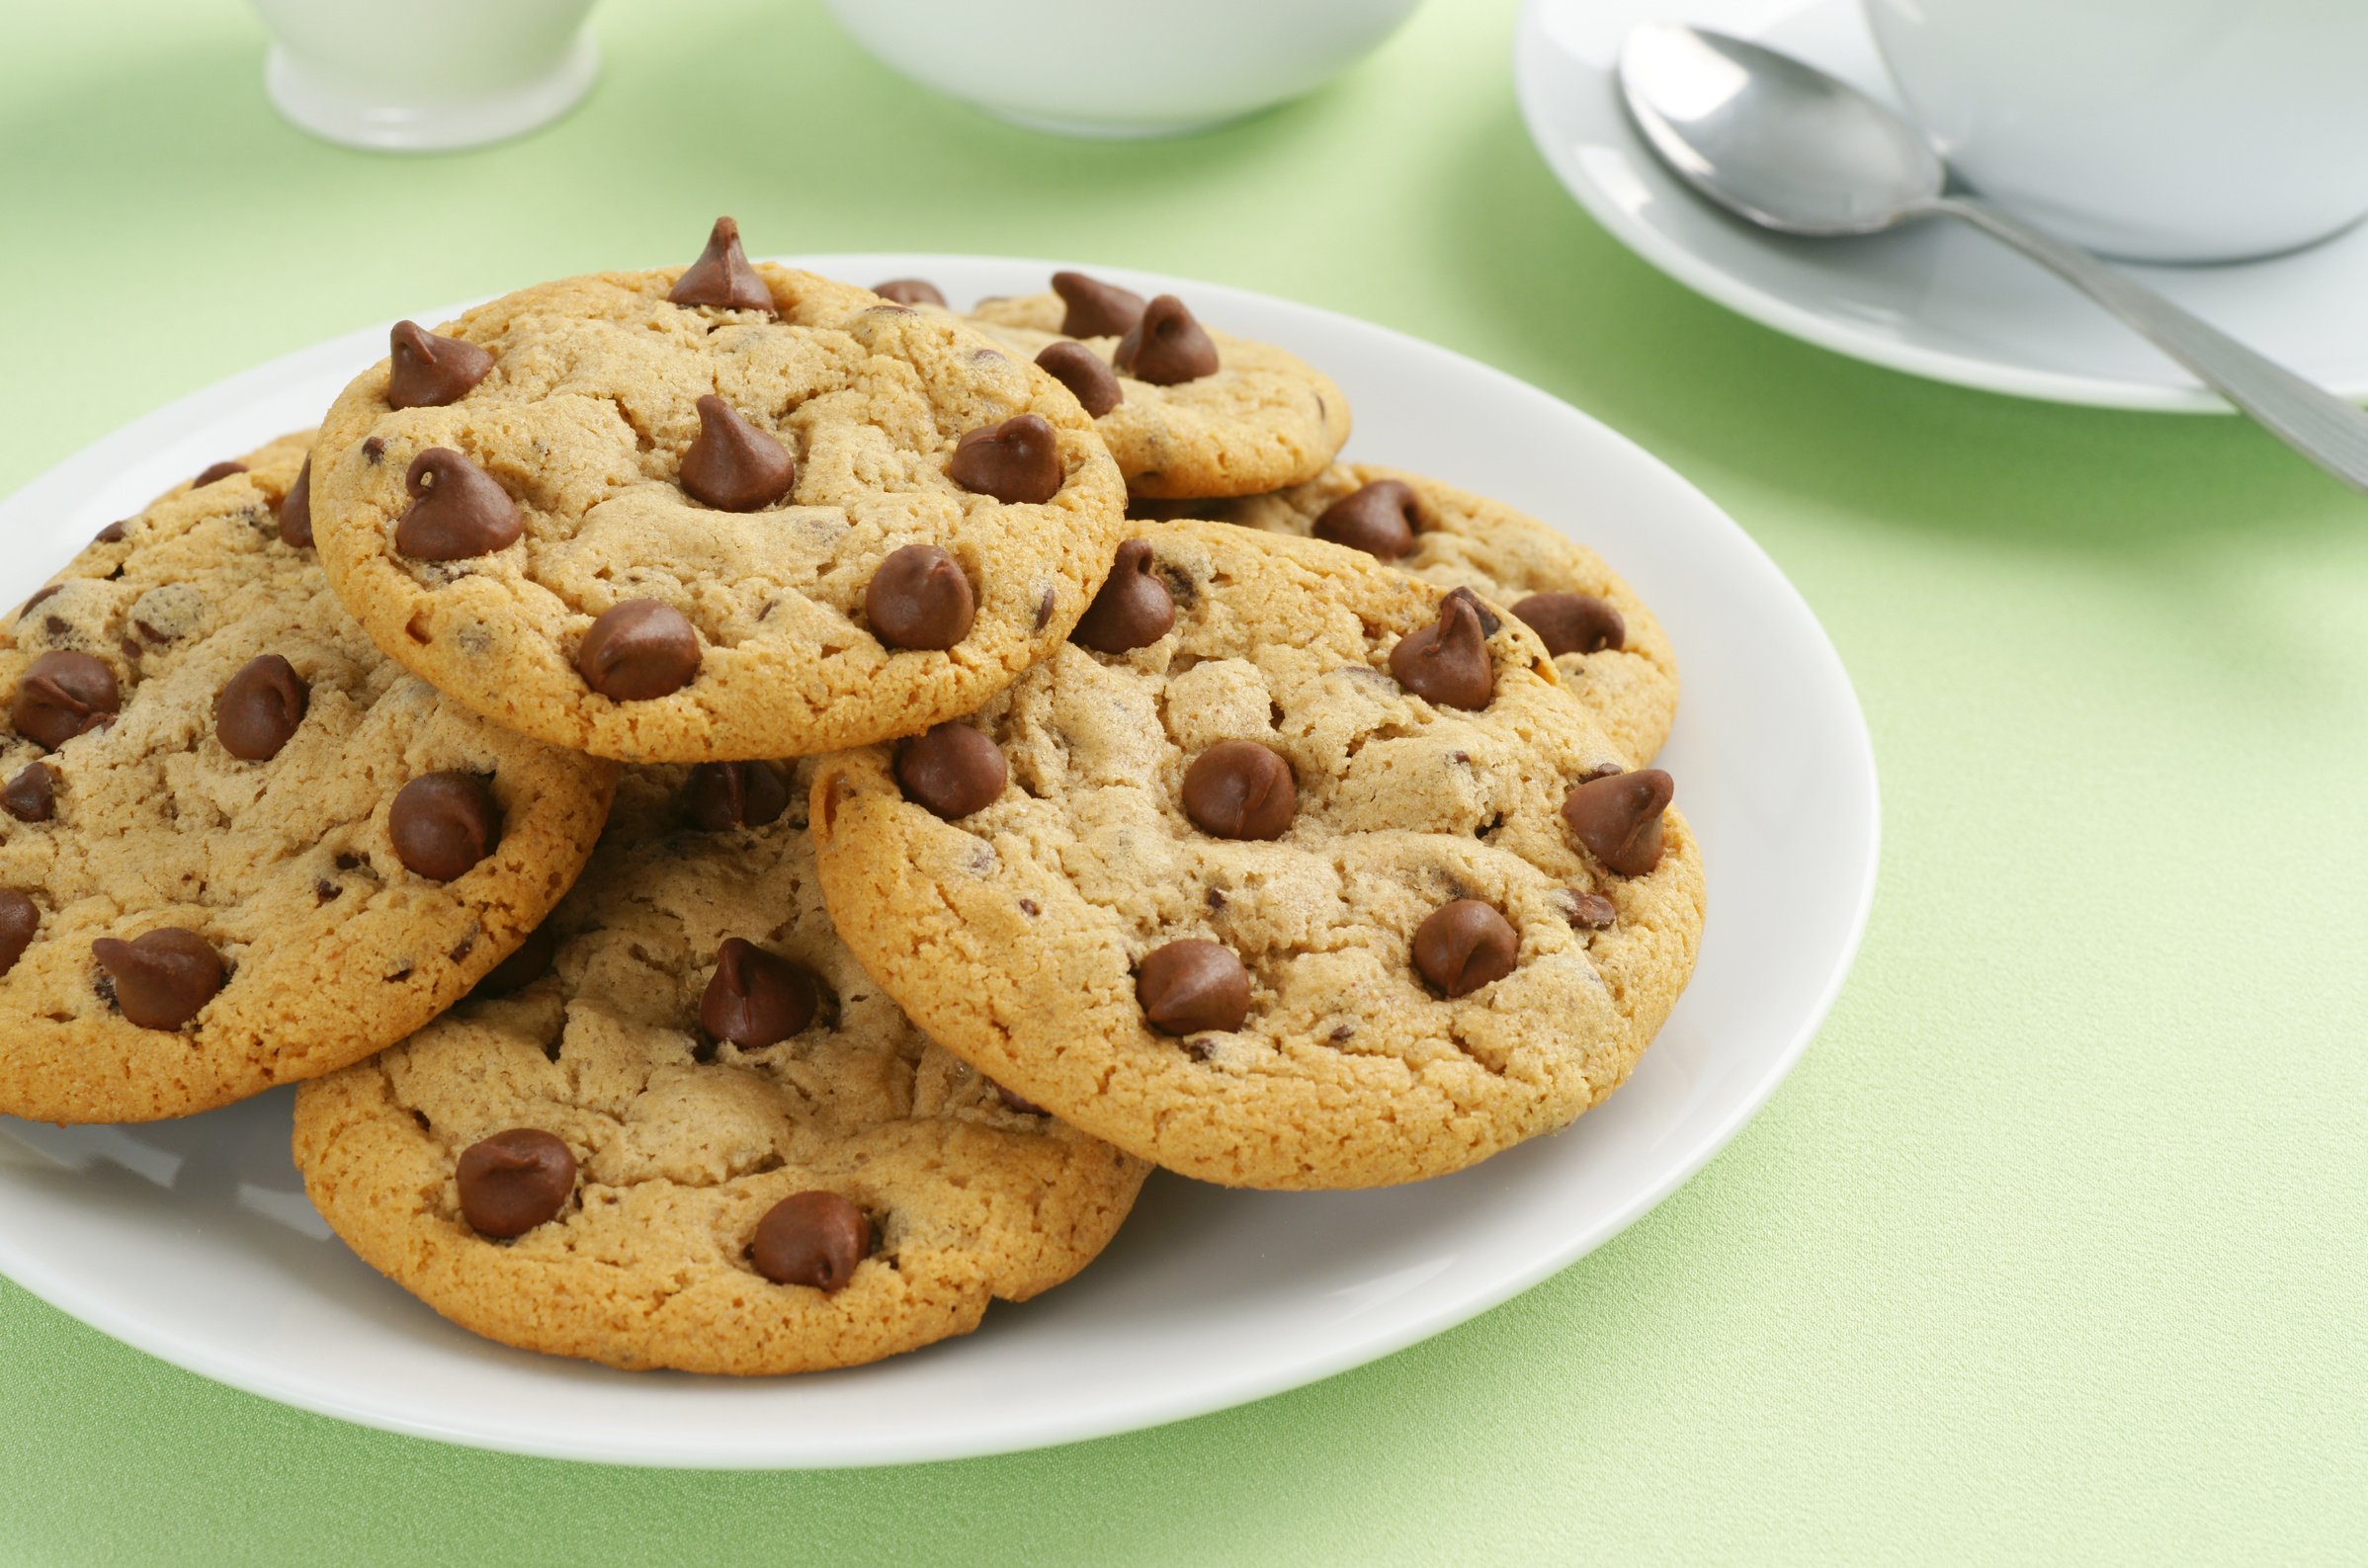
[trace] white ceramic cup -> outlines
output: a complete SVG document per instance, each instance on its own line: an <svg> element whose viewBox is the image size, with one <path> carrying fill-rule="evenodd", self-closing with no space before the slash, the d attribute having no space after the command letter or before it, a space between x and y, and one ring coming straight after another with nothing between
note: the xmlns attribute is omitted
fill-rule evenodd
<svg viewBox="0 0 2368 1568"><path fill-rule="evenodd" d="M584 27L593 0L253 0L275 41L266 62L266 93L290 122L328 140L377 150L431 151L480 145L519 135L561 116L588 92L598 74L599 52Z"/></svg>
<svg viewBox="0 0 2368 1568"><path fill-rule="evenodd" d="M828 0L833 14L863 47L900 74L1023 125L1064 134L1107 137L1174 134L1233 120L1310 91L1380 44L1412 11L1420 0Z"/></svg>
<svg viewBox="0 0 2368 1568"><path fill-rule="evenodd" d="M2294 248L2332 234L2368 212L2368 0L1864 0L1877 43L1906 105L1972 186L2053 231L2092 249L2129 258L2189 262L2236 260Z"/></svg>

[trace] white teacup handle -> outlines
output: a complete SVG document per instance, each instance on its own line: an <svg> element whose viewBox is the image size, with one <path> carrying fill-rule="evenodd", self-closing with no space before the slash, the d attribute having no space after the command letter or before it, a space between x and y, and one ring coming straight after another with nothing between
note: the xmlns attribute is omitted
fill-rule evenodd
<svg viewBox="0 0 2368 1568"><path fill-rule="evenodd" d="M2132 326L2288 445L2357 490L2368 492L2368 413L2268 360L2088 253L2039 231L1973 196L1951 195L1937 199L1920 210L1965 219L2056 272Z"/></svg>

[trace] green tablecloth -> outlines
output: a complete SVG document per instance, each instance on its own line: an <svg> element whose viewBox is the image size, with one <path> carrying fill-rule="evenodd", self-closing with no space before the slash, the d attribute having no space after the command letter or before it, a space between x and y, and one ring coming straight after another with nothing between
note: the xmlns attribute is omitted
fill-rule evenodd
<svg viewBox="0 0 2368 1568"><path fill-rule="evenodd" d="M724 209L765 249L913 248L1071 256L1228 281L1363 315L1487 360L1608 420L1695 479L1772 551L1831 628L1872 718L1889 810L1882 888L1859 967L1821 1038L1757 1120L1693 1183L1589 1260L1457 1332L1317 1387L1166 1429L1034 1454L899 1470L800 1475L634 1472L496 1456L355 1429L224 1389L130 1351L0 1283L0 1561L36 1563L1248 1561L2030 1559L2362 1560L2368 1517L2368 507L2238 421L2079 411L1930 385L1801 346L1692 297L1609 241L1561 194L1522 135L1507 77L1510 0L1436 0L1380 56L1316 98L1222 133L1148 146L1073 144L1006 128L911 88L861 56L812 4L609 2L598 19L607 75L572 120L510 148L411 162L332 150L283 125L260 96L261 30L234 0L12 8L0 67L0 489L163 401L330 333L549 275L678 259Z"/></svg>

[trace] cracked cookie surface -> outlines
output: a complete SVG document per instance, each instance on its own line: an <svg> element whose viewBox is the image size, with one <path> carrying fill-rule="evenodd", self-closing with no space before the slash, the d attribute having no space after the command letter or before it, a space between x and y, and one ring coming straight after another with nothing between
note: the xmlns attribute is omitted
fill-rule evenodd
<svg viewBox="0 0 2368 1568"><path fill-rule="evenodd" d="M406 1034L459 997L531 932L573 878L601 829L614 768L506 732L384 661L333 597L311 551L281 539L279 510L304 459L310 438L293 435L245 457L243 468L203 486L184 485L100 536L0 632L0 777L10 781L0 824L0 898L25 897L39 922L0 975L0 1112L53 1121L133 1120L188 1114L345 1065ZM410 780L448 771L487 781L499 827L492 850L446 881L412 871L392 829L394 797ZM127 1017L117 975L94 959L93 942L126 941L168 927L195 934L221 968L135 973L129 998L204 1003L177 1028L143 1028ZM251 661L277 656L301 690L300 714L228 727L255 758L234 757L221 736L224 690ZM25 699L41 669L103 666L116 715L84 714L56 741L56 705Z"/></svg>
<svg viewBox="0 0 2368 1568"><path fill-rule="evenodd" d="M1207 329L1217 353L1217 371L1206 376L1161 386L1120 373L1121 402L1094 422L1135 496L1166 498L1226 497L1271 491L1314 477L1332 459L1348 437L1352 417L1346 396L1328 376L1280 348ZM1065 306L1059 295L1049 293L980 301L970 320L1028 360L1059 342ZM1116 334L1073 339L1107 365L1120 343Z"/></svg>
<svg viewBox="0 0 2368 1568"><path fill-rule="evenodd" d="M1061 384L937 310L918 311L810 275L759 264L775 311L669 302L683 268L582 277L531 288L479 308L441 330L491 355L484 372L441 406L391 406L389 363L362 374L325 419L313 480L316 536L333 584L386 655L482 713L545 740L634 762L793 756L915 730L977 704L1060 641L1105 572L1123 524L1124 486L1090 423ZM867 611L867 590L888 556L908 545L944 551L965 579L975 611L951 645L891 645ZM456 543L449 529L414 552L479 552L437 561L398 548L422 453L457 452L509 497L516 519ZM634 602L659 605L695 674L664 690L595 689L580 666L597 619ZM1048 499L1008 502L963 487L950 473L959 438L1024 414L1047 421L1059 488ZM705 428L701 401L719 398L737 419L732 452L685 466ZM788 494L763 500L784 453L795 466Z"/></svg>
<svg viewBox="0 0 2368 1568"><path fill-rule="evenodd" d="M1638 875L1617 875L1577 841L1561 811L1574 783L1626 769L1626 760L1548 671L1544 645L1509 617L1484 635L1488 701L1466 710L1414 696L1391 673L1399 643L1449 613L1440 590L1340 546L1204 522L1141 523L1152 572L1175 603L1172 628L1123 654L1066 646L968 721L996 744L1008 774L986 802L950 821L906 797L899 755L884 745L820 760L810 807L824 889L848 945L927 1032L1002 1084L1131 1152L1211 1182L1274 1188L1367 1187L1446 1173L1569 1121L1623 1082L1691 973L1704 908L1699 847L1675 810L1664 814L1657 865ZM1486 905L1509 931L1510 969L1452 998L1417 969L1417 937L1434 915L1467 899ZM1195 1011L1225 1014L1223 988L1147 967L1148 955L1174 942L1208 942L1237 956L1247 979L1244 1013L1193 1028ZM1196 766L1226 742L1252 742L1288 764L1294 806L1234 763L1195 784ZM1153 992L1187 1021L1172 1032L1147 1022Z"/></svg>
<svg viewBox="0 0 2368 1568"><path fill-rule="evenodd" d="M295 1152L313 1202L364 1259L455 1322L506 1344L632 1367L766 1374L855 1364L972 1330L992 1298L1022 1300L1066 1279L1101 1251L1130 1207L1147 1167L1045 1114L1014 1108L991 1082L928 1041L836 940L814 879L803 778L779 773L731 795L734 816L763 795L779 816L756 826L698 827L680 767L626 772L607 837L550 927L557 942L550 971L504 998L470 1001L380 1057L304 1087L296 1106ZM512 1128L535 1128L566 1143L578 1178L553 1216L503 1242L472 1230L456 1173L464 1150ZM758 1274L750 1248L761 1218L794 1195L820 1191L866 1214L874 1243L835 1291ZM811 1021L774 1043L745 1047L705 1031L720 947L732 937L801 967L818 981Z"/></svg>
<svg viewBox="0 0 2368 1568"><path fill-rule="evenodd" d="M1662 628L1639 596L1595 551L1510 506L1412 472L1372 464L1336 464L1307 483L1266 495L1192 504L1189 514L1175 510L1186 503L1164 503L1161 515L1206 517L1283 534L1309 536L1326 509L1376 481L1397 481L1412 491L1416 511L1410 548L1388 563L1443 588L1469 587L1504 610L1533 595L1577 593L1603 600L1624 623L1619 645L1555 653L1554 662L1565 682L1634 763L1649 763L1667 739L1678 701L1679 682L1674 653Z"/></svg>

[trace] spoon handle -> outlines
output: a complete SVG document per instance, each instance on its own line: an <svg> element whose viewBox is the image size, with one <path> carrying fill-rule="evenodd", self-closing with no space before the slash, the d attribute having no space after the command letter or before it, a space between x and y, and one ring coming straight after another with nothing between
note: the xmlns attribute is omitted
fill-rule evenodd
<svg viewBox="0 0 2368 1568"><path fill-rule="evenodd" d="M2055 271L2141 333L2285 443L2354 489L2368 492L2368 414L2241 344L2123 273L2084 252L2037 230L1977 198L1959 195L1936 199L1924 210L1966 220Z"/></svg>

